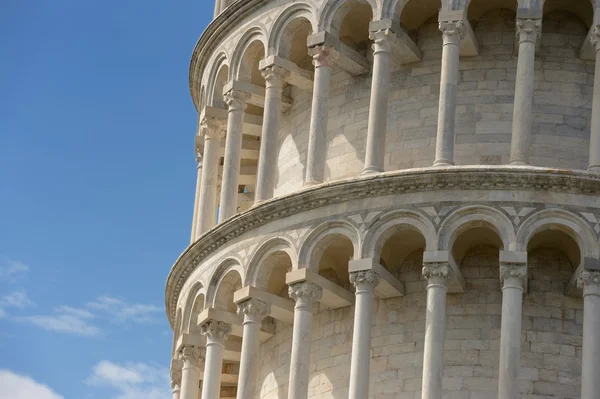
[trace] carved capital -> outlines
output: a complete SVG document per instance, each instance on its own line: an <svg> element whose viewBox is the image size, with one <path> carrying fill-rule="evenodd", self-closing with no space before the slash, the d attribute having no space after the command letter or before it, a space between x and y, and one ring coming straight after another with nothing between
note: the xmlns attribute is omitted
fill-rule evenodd
<svg viewBox="0 0 600 399"><path fill-rule="evenodd" d="M204 137L204 139L216 139L221 140L225 135L226 127L224 121L216 118L210 117L203 117L200 122L199 127L199 135ZM199 147L198 145L196 151L198 152Z"/></svg>
<svg viewBox="0 0 600 399"><path fill-rule="evenodd" d="M422 270L422 274L427 280L436 278L444 281L448 281L452 276L452 270L448 262L433 262L429 263L424 263Z"/></svg>
<svg viewBox="0 0 600 399"><path fill-rule="evenodd" d="M334 66L335 60L338 56L338 52L331 47L323 45L318 45L320 46L311 47L307 50L309 54L313 59L312 63L315 68L326 67L332 68Z"/></svg>
<svg viewBox="0 0 600 399"><path fill-rule="evenodd" d="M442 32L444 44L459 44L460 40L462 40L464 36L465 30L464 22L461 19L456 21L439 21L439 30Z"/></svg>
<svg viewBox="0 0 600 399"><path fill-rule="evenodd" d="M520 263L516 263L514 264L509 263L505 264L500 264L500 279L502 287L506 287L510 284L518 287L523 288L527 280L527 265Z"/></svg>
<svg viewBox="0 0 600 399"><path fill-rule="evenodd" d="M394 33L388 29L381 30L375 31L369 33L369 37L373 42L372 47L374 54L381 53L379 52L387 53L391 53L392 49L391 41L391 37Z"/></svg>
<svg viewBox="0 0 600 399"><path fill-rule="evenodd" d="M600 51L600 25L596 25L593 29L592 33L589 38L591 43L595 48L596 51Z"/></svg>
<svg viewBox="0 0 600 399"><path fill-rule="evenodd" d="M252 321L259 322L261 321L270 314L270 304L264 302L256 299L249 299L245 301L238 304L237 313Z"/></svg>
<svg viewBox="0 0 600 399"><path fill-rule="evenodd" d="M208 340L222 344L230 333L232 329L231 325L225 323L220 321L209 320L200 327L201 334L206 335Z"/></svg>
<svg viewBox="0 0 600 399"><path fill-rule="evenodd" d="M365 270L367 271L362 271L350 273L349 277L350 283L354 285L357 289L361 285L369 285L373 288L377 286L380 280L380 278L378 274L371 270Z"/></svg>
<svg viewBox="0 0 600 399"><path fill-rule="evenodd" d="M204 361L205 357L205 349L201 347L193 345L184 345L180 353L180 358L184 361L184 365L190 365L194 367L199 367L201 361Z"/></svg>
<svg viewBox="0 0 600 399"><path fill-rule="evenodd" d="M182 363L179 361L174 361L172 365L170 370L171 384L171 388L174 389L181 386L182 370Z"/></svg>
<svg viewBox="0 0 600 399"><path fill-rule="evenodd" d="M600 295L600 271L592 270L588 270L584 269L581 273L577 280L577 284L578 288L583 289L583 295Z"/></svg>
<svg viewBox="0 0 600 399"><path fill-rule="evenodd" d="M542 21L535 19L517 19L516 24L516 29L517 35L519 39L519 43L526 42L530 42L535 43L537 39L541 36Z"/></svg>
<svg viewBox="0 0 600 399"><path fill-rule="evenodd" d="M224 95L224 100L228 107L228 112L237 111L244 111L247 107L247 102L250 98L250 94L241 90L237 90L233 89L228 92Z"/></svg>
<svg viewBox="0 0 600 399"><path fill-rule="evenodd" d="M307 281L303 282L292 284L288 287L288 291L289 295L297 304L300 303L304 304L307 306L312 306L313 303L319 301L322 296L322 288L315 284Z"/></svg>
<svg viewBox="0 0 600 399"><path fill-rule="evenodd" d="M271 65L261 70L261 73L266 83L266 88L282 88L285 81L285 77L287 72L284 68L276 65Z"/></svg>

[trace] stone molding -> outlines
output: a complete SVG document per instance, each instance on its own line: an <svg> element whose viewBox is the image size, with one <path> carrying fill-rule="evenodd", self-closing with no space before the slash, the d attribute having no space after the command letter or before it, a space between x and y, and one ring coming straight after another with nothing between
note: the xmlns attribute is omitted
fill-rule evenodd
<svg viewBox="0 0 600 399"><path fill-rule="evenodd" d="M205 258L238 236L275 220L279 220L296 214L329 205L342 203L347 201L388 195L449 190L491 190L528 191L585 195L600 195L600 176L583 171L570 171L546 168L507 166L481 166L474 167L428 168L394 171L371 176L365 176L323 184L304 189L294 193L266 201L242 213L237 214L225 222L218 225L203 235L183 252L170 270L165 290L165 296L168 319L173 327L178 298L185 281Z"/></svg>
<svg viewBox="0 0 600 399"><path fill-rule="evenodd" d="M237 314L247 317L251 321L256 322L260 322L266 317L270 314L271 308L270 304L264 302L256 299L252 298L237 304L238 309L237 310Z"/></svg>
<svg viewBox="0 0 600 399"><path fill-rule="evenodd" d="M517 19L516 24L516 33L519 39L519 43L524 42L530 42L535 43L539 39L541 35L542 21L537 19Z"/></svg>
<svg viewBox="0 0 600 399"><path fill-rule="evenodd" d="M349 279L351 284L353 285L358 289L359 285L367 285L372 286L372 288L376 287L380 281L380 276L372 270L353 272L349 274Z"/></svg>
<svg viewBox="0 0 600 399"><path fill-rule="evenodd" d="M209 320L200 327L201 334L206 335L208 340L222 344L230 333L232 329L231 325L220 321L213 320Z"/></svg>
<svg viewBox="0 0 600 399"><path fill-rule="evenodd" d="M450 280L452 277L452 269L448 262L433 262L429 263L424 263L422 270L422 274L424 278L428 280L436 278L446 281Z"/></svg>

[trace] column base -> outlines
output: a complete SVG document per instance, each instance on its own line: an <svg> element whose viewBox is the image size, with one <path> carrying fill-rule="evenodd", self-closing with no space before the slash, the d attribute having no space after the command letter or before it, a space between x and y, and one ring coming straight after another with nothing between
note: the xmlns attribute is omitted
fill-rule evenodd
<svg viewBox="0 0 600 399"><path fill-rule="evenodd" d="M442 159L434 161L433 166L436 167L446 167L455 166L454 162L448 160Z"/></svg>
<svg viewBox="0 0 600 399"><path fill-rule="evenodd" d="M382 169L374 167L366 167L368 168L364 168L361 174L361 176L377 174L385 172Z"/></svg>
<svg viewBox="0 0 600 399"><path fill-rule="evenodd" d="M587 170L591 173L600 174L600 165L590 165Z"/></svg>
<svg viewBox="0 0 600 399"><path fill-rule="evenodd" d="M529 166L529 163L525 161L521 160L511 160L510 162L509 160L509 165L518 166Z"/></svg>
<svg viewBox="0 0 600 399"><path fill-rule="evenodd" d="M314 180L306 180L304 183L304 187L309 187L319 185L323 183L322 181Z"/></svg>

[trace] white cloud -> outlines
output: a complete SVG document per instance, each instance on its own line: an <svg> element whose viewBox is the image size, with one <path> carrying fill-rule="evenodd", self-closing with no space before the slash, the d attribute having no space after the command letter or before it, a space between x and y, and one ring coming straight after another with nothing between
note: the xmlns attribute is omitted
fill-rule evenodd
<svg viewBox="0 0 600 399"><path fill-rule="evenodd" d="M29 377L16 374L9 370L0 369L0 397L14 399L29 399L33 398L38 399L64 399L64 397L54 392L48 387L35 381Z"/></svg>
<svg viewBox="0 0 600 399"><path fill-rule="evenodd" d="M170 397L171 393L169 389L169 369L153 365L149 365L144 363L126 363L123 365L104 360L96 364L92 370L92 374L87 381L90 385L110 388L115 391L115 395L112 399L162 399Z"/></svg>
<svg viewBox="0 0 600 399"><path fill-rule="evenodd" d="M11 293L0 298L0 307L4 308L9 307L13 307L21 309L31 306L33 306L33 302L29 298L25 290L18 290L20 291L15 291Z"/></svg>
<svg viewBox="0 0 600 399"><path fill-rule="evenodd" d="M89 337L100 335L100 330L97 326L90 324L88 320L95 317L92 313L84 309L78 309L64 306L55 309L55 314L47 315L33 315L20 318L22 320L26 321L46 330L51 331Z"/></svg>
<svg viewBox="0 0 600 399"><path fill-rule="evenodd" d="M24 263L19 261L15 261L1 256L0 261L0 281L8 281L13 282L19 277L25 274L29 271L29 267Z"/></svg>
<svg viewBox="0 0 600 399"><path fill-rule="evenodd" d="M155 321L155 315L161 312L161 308L153 305L139 304L131 304L121 299L108 296L100 296L95 301L87 304L89 308L106 313L114 317L117 321L124 322L130 321L136 323L149 323Z"/></svg>

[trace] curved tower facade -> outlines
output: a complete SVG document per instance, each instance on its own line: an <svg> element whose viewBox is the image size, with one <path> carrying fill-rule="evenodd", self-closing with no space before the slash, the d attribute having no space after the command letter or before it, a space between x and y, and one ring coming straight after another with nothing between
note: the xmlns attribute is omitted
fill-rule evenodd
<svg viewBox="0 0 600 399"><path fill-rule="evenodd" d="M600 71L600 0L216 0L215 17L194 48L189 75L191 95L199 114L195 149L198 156L198 174L191 243L171 268L166 285L166 312L174 332L171 372L174 399L306 399L310 398L501 399L600 398Z"/></svg>

